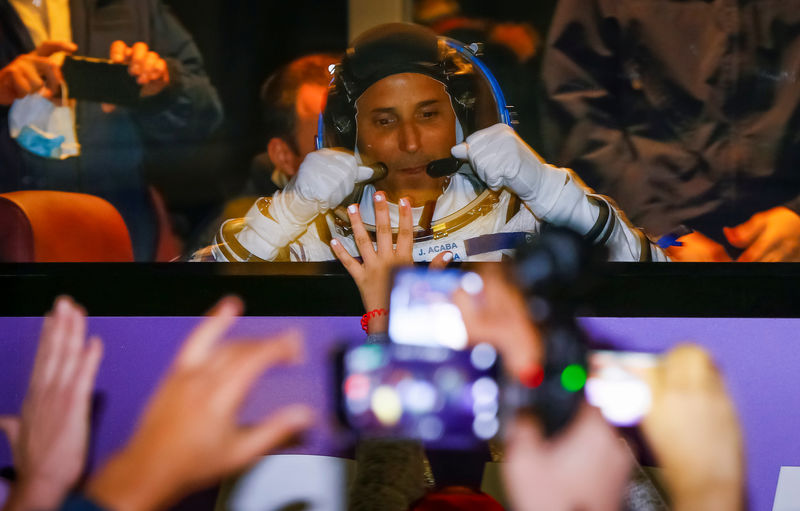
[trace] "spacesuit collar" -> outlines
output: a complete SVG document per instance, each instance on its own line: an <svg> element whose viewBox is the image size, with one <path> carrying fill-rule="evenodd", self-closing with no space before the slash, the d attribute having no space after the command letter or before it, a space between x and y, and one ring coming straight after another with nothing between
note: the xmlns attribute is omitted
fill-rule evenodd
<svg viewBox="0 0 800 511"><path fill-rule="evenodd" d="M483 186L470 174L455 173L452 177L442 193L437 200L432 219L433 223L440 219L455 213L469 205L483 190ZM365 224L374 225L375 221L374 205L372 198L377 189L370 183L364 187L359 206L361 217ZM397 204L388 201L391 225L396 227L399 222L399 210ZM423 207L412 208L412 217L414 225L418 225L423 212Z"/></svg>

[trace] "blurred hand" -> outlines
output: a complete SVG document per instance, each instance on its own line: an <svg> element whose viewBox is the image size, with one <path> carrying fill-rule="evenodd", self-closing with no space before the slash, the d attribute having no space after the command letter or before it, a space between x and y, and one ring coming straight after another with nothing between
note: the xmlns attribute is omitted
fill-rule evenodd
<svg viewBox="0 0 800 511"><path fill-rule="evenodd" d="M524 383L532 385L543 376L541 365L543 355L542 341L529 313L525 300L522 294L503 272L501 265L483 265L480 272L483 282L483 289L478 294L469 294L461 288L453 295L453 301L460 309L471 344L486 342L496 347L503 357L507 370Z"/></svg>
<svg viewBox="0 0 800 511"><path fill-rule="evenodd" d="M707 353L700 347L685 344L672 350L650 376L650 383L653 399L651 410L642 423L642 429L661 466L676 511L696 510L715 511L743 509L742 492L744 477L743 445L741 433L733 404L725 390L723 382Z"/></svg>
<svg viewBox="0 0 800 511"><path fill-rule="evenodd" d="M497 23L492 29L490 33L490 38L491 42L504 45L514 53L520 62L524 62L534 57L539 49L540 43L540 36L533 26L527 23L511 22Z"/></svg>
<svg viewBox="0 0 800 511"><path fill-rule="evenodd" d="M722 245L712 240L699 232L695 231L691 233L683 236L677 239L684 245L680 246L671 246L665 249L665 253L674 261L679 262L732 262L732 260Z"/></svg>
<svg viewBox="0 0 800 511"><path fill-rule="evenodd" d="M747 249L738 257L737 262L800 262L800 216L786 207L777 207L772 209L755 214L747 221L733 228L722 228L730 244L738 248Z"/></svg>
<svg viewBox="0 0 800 511"><path fill-rule="evenodd" d="M61 41L45 41L36 48L33 52L19 56L0 70L0 105L9 106L16 100L39 91L48 99L57 97L63 79L60 68L60 64L50 57L55 53L59 52L72 53L77 50L77 46L73 43Z"/></svg>
<svg viewBox="0 0 800 511"><path fill-rule="evenodd" d="M596 409L588 405L584 405L569 426L555 438L546 439L534 419L527 417L519 417L510 425L506 435L505 462L502 467L506 489L515 510L527 511L540 510L544 511L603 510L618 511L629 476L632 458L626 447Z"/></svg>
<svg viewBox="0 0 800 511"><path fill-rule="evenodd" d="M400 266L413 264L413 221L409 198L401 198L398 205L399 213L397 239L394 245L388 205L385 193L379 191L373 195L376 227L376 250L364 226L357 203L348 207L348 214L353 231L354 238L363 262L360 262L350 255L340 242L332 240L331 249L356 282L366 311L370 311L382 308L388 311L392 269ZM388 317L384 315L371 318L368 327L370 333L385 333L388 329ZM447 251L439 254L430 264L430 269L443 269L452 259L452 253Z"/></svg>
<svg viewBox="0 0 800 511"><path fill-rule="evenodd" d="M110 59L114 62L128 65L129 74L137 79L137 83L141 86L141 96L144 97L156 95L170 84L170 78L166 61L155 52L149 50L148 45L142 42L137 42L131 47L122 41L118 40L112 43L110 47Z"/></svg>
<svg viewBox="0 0 800 511"><path fill-rule="evenodd" d="M288 334L269 341L243 341L221 344L221 338L242 311L242 304L237 298L226 298L221 301L210 314L187 338L163 381L150 401L131 440L89 483L88 494L102 506L119 511L161 509L193 490L207 485L252 463L311 425L312 415L307 406L295 405L284 408L268 417L259 424L244 427L237 424L237 412L254 381L267 369L277 364L297 361L301 358L302 343L296 334Z"/></svg>
<svg viewBox="0 0 800 511"><path fill-rule="evenodd" d="M36 509L45 510L57 508L70 489L74 487L84 469L89 431L90 402L96 374L102 354L102 343L95 337L86 342L86 312L67 297L58 297L53 310L45 317L28 389L23 402L21 417L0 416L0 427L9 438L15 467L18 474L7 509L12 510Z"/></svg>

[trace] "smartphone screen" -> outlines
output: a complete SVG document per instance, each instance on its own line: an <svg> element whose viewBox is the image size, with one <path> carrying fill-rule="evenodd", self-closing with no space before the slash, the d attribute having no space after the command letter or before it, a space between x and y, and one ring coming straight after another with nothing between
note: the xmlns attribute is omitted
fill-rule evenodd
<svg viewBox="0 0 800 511"><path fill-rule="evenodd" d="M490 345L479 345L470 350L457 351L442 347L436 347L390 344L386 345L364 345L345 351L340 359L339 401L341 414L349 427L356 431L359 436L418 439L428 447L443 449L468 449L479 445L496 435L500 427L498 413L500 398L500 388L497 382L498 355Z"/></svg>
<svg viewBox="0 0 800 511"><path fill-rule="evenodd" d="M127 65L112 62L107 59L101 59L86 57L66 56L61 70L67 85L69 97L76 99L122 105L134 105L139 101L140 87L137 83L135 78L129 74Z"/></svg>
<svg viewBox="0 0 800 511"><path fill-rule="evenodd" d="M649 412L652 401L650 388L647 382L647 372L652 370L658 363L659 356L655 354L635 352L595 351L589 354L589 373L585 388L585 394L588 402L599 409L608 422L617 426L626 427L636 425Z"/></svg>
<svg viewBox="0 0 800 511"><path fill-rule="evenodd" d="M389 336L393 343L423 346L442 346L457 350L465 348L467 344L467 334L460 311L452 302L451 296L457 289L462 288L475 292L482 287L482 280L476 273L450 269L433 271L420 267L400 268L394 275L393 283L390 299L389 326Z"/></svg>

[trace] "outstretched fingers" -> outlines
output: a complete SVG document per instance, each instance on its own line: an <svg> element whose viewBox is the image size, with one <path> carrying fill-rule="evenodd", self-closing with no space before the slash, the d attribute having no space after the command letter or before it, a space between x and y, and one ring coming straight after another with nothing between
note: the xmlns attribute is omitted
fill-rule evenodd
<svg viewBox="0 0 800 511"><path fill-rule="evenodd" d="M407 258L409 263L412 261L413 241L413 218L409 199L405 197L399 199L398 208L399 212L398 225L398 231L396 247L396 253L398 257Z"/></svg>
<svg viewBox="0 0 800 511"><path fill-rule="evenodd" d="M272 414L257 425L242 429L232 447L234 462L240 466L246 464L286 443L291 439L312 425L314 416L311 408L305 405L296 404L285 407Z"/></svg>
<svg viewBox="0 0 800 511"><path fill-rule="evenodd" d="M355 281L358 283L364 274L364 270L362 264L347 251L339 240L335 239L331 239L330 246L334 254Z"/></svg>
<svg viewBox="0 0 800 511"><path fill-rule="evenodd" d="M376 253L372 243L372 241L365 228L360 214L360 210L358 204L351 204L347 209L355 242L364 263L366 263L376 257Z"/></svg>
<svg viewBox="0 0 800 511"><path fill-rule="evenodd" d="M429 270L441 270L447 267L449 263L453 260L453 253L449 251L445 251L438 254L429 264Z"/></svg>
<svg viewBox="0 0 800 511"><path fill-rule="evenodd" d="M390 219L388 203L384 192L379 191L373 195L377 249L378 254L382 255L391 254L393 250L393 236Z"/></svg>
<svg viewBox="0 0 800 511"><path fill-rule="evenodd" d="M243 311L243 302L236 296L227 296L219 301L209 313L207 318L202 321L191 333L182 347L176 360L176 366L191 366L202 364L212 351L214 346L232 325Z"/></svg>

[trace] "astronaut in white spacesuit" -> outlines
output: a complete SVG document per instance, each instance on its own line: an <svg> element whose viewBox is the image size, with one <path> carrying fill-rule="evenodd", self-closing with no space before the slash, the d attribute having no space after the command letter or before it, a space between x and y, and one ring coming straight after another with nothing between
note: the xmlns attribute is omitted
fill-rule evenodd
<svg viewBox="0 0 800 511"><path fill-rule="evenodd" d="M352 256L359 256L346 206L353 202L366 229L375 240L375 212L373 202L376 193L389 204L389 216L396 236L400 208L411 208L413 223L413 260L428 261L447 250L455 261L497 261L527 237L536 234L545 223L572 228L598 244L606 245L611 261L662 261L668 258L638 230L632 227L609 199L592 193L570 170L549 166L515 134L497 82L467 47L415 25L396 23L373 28L356 39L334 72L317 139L318 150L308 155L285 190L258 200L244 218L228 220L220 229L211 252L216 261L320 261L336 259L329 243L336 239Z"/></svg>

